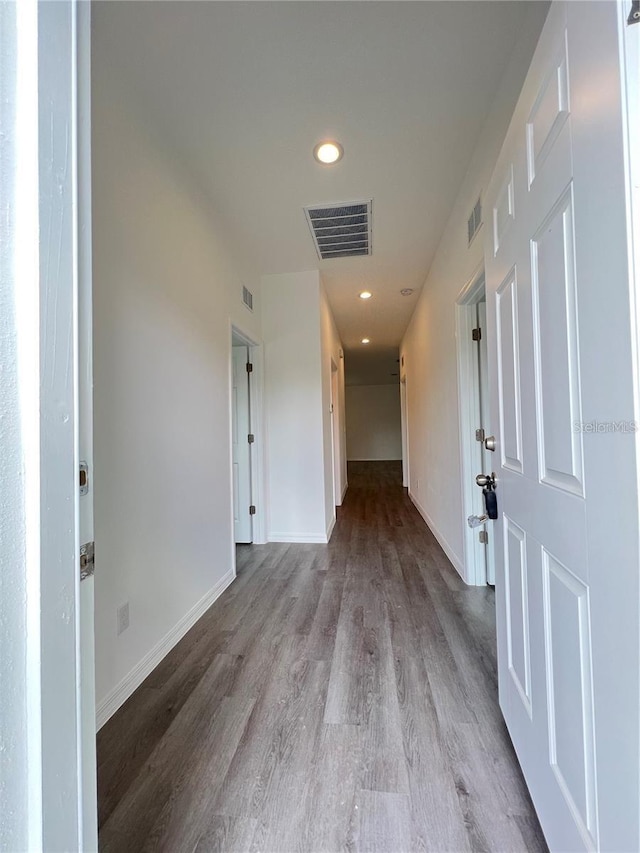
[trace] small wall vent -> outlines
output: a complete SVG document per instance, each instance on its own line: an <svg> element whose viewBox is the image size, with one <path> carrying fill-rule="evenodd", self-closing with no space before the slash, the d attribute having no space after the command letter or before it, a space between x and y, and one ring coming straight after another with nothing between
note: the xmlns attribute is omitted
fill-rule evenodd
<svg viewBox="0 0 640 853"><path fill-rule="evenodd" d="M372 254L372 199L368 201L319 205L304 208L305 213L319 258L326 259L368 255Z"/></svg>
<svg viewBox="0 0 640 853"><path fill-rule="evenodd" d="M243 286L242 291L242 300L245 305L249 310L253 311L253 295L246 286Z"/></svg>
<svg viewBox="0 0 640 853"><path fill-rule="evenodd" d="M468 244L470 245L478 231L482 222L482 211L481 200L479 197L468 219Z"/></svg>

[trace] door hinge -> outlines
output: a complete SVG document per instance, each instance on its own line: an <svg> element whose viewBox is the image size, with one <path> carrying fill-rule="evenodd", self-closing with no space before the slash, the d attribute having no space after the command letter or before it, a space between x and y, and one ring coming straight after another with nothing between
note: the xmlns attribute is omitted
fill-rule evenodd
<svg viewBox="0 0 640 853"><path fill-rule="evenodd" d="M479 540L481 544L488 544L488 532L485 530L481 530L483 531L479 531Z"/></svg>
<svg viewBox="0 0 640 853"><path fill-rule="evenodd" d="M475 341L480 341L482 336L482 332L480 327L472 329L472 340Z"/></svg>
<svg viewBox="0 0 640 853"><path fill-rule="evenodd" d="M249 362L246 365L246 369L247 373L251 373L253 370L253 364Z"/></svg>
<svg viewBox="0 0 640 853"><path fill-rule="evenodd" d="M95 562L95 546L93 541L86 543L80 547L80 577L81 581L94 574Z"/></svg>
<svg viewBox="0 0 640 853"><path fill-rule="evenodd" d="M483 442L485 438L485 432L483 428L480 428L475 430L475 440L478 442Z"/></svg>
<svg viewBox="0 0 640 853"><path fill-rule="evenodd" d="M83 496L87 494L89 490L89 467L87 462L81 461L79 464L79 495Z"/></svg>
<svg viewBox="0 0 640 853"><path fill-rule="evenodd" d="M250 505L249 510L249 514L252 516L256 514L256 506L254 505Z"/></svg>
<svg viewBox="0 0 640 853"><path fill-rule="evenodd" d="M255 442L255 438L254 434L248 434L248 443L251 444Z"/></svg>
<svg viewBox="0 0 640 853"><path fill-rule="evenodd" d="M640 0L632 0L630 13L627 19L627 23L628 25L640 23Z"/></svg>

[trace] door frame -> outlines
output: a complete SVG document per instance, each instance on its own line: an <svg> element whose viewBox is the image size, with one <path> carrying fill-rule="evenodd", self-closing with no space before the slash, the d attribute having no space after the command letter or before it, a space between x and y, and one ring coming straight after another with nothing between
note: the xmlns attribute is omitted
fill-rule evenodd
<svg viewBox="0 0 640 853"><path fill-rule="evenodd" d="M76 24L77 100L77 174L78 354L78 451L80 459L89 464L89 490L79 500L78 529L80 546L94 542L94 524L93 381L92 216L91 139L91 2L80 2L77 7ZM80 581L79 617L81 716L82 830L82 849L86 851L97 849L98 823L95 669L95 576L91 573Z"/></svg>
<svg viewBox="0 0 640 853"><path fill-rule="evenodd" d="M230 520L231 528L231 563L234 575L236 574L236 549L233 519L233 472L232 421L233 355L234 337L249 348L249 354L253 368L249 388L251 429L256 439L250 448L251 462L251 487L252 499L256 507L256 513L253 519L253 544L266 544L266 492L264 484L264 359L264 349L260 342L254 339L250 333L236 322L230 319L228 333L228 366L229 386L228 405L229 427L229 491L231 514Z"/></svg>
<svg viewBox="0 0 640 853"><path fill-rule="evenodd" d="M6 812L1 839L7 849L97 849L97 837L92 837L93 788L84 790L83 733L83 708L79 546L79 290L84 282L79 260L91 236L82 219L82 203L87 189L81 164L86 135L85 93L78 80L87 73L86 18L81 19L81 3L43 4L27 0L1 6L2 71L8 97L0 106L7 139L0 168L10 202L8 235L3 247L2 306L2 356L9 369L2 391L5 428L0 435L2 470L11 491L11 503L0 515L7 564L3 566L4 587L0 608L7 644L0 664L6 700L3 717L8 775Z"/></svg>
<svg viewBox="0 0 640 853"><path fill-rule="evenodd" d="M640 193L640 160L637 153L640 149L640 80L638 74L640 63L640 24L629 25L627 19L629 8L628 3L618 1L618 24L622 70L621 79L623 99L624 153L628 195L627 236L629 251L629 276L632 301L632 311L631 316L636 396L635 407L636 413L640 413ZM636 444L640 460L640 429L636 434ZM639 493L640 491L640 465L638 471Z"/></svg>
<svg viewBox="0 0 640 853"><path fill-rule="evenodd" d="M477 318L477 304L483 299L485 292L485 282L484 263L478 266L457 297L455 309L458 380L459 426L461 471L461 489L464 535L464 579L468 585L484 586L487 582L487 563L493 551L479 541L478 532L480 528L470 528L466 518L476 513L479 490L474 478L480 471L482 456L480 443L475 440L474 435L479 423L480 401L478 382L479 369L477 346L472 340L472 331L475 327Z"/></svg>

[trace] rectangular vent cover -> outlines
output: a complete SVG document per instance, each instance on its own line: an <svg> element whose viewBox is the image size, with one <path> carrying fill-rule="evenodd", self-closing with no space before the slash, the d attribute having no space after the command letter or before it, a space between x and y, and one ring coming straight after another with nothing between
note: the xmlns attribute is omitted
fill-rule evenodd
<svg viewBox="0 0 640 853"><path fill-rule="evenodd" d="M314 241L318 255L322 259L368 255L372 254L372 200L367 201L305 207L305 213Z"/></svg>
<svg viewBox="0 0 640 853"><path fill-rule="evenodd" d="M470 244L477 233L482 223L482 214L481 199L479 198L475 205L471 214L468 220L468 244Z"/></svg>
<svg viewBox="0 0 640 853"><path fill-rule="evenodd" d="M253 311L253 295L246 286L243 286L242 291L242 298L243 302L249 309L249 310Z"/></svg>

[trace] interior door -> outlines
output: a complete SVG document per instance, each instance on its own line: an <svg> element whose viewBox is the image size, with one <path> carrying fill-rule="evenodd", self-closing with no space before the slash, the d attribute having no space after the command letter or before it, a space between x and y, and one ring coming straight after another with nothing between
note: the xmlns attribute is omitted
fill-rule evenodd
<svg viewBox="0 0 640 853"><path fill-rule="evenodd" d="M236 543L251 543L253 539L252 532L252 518L250 514L251 498L251 462L249 437L250 433L250 400L249 377L247 366L249 359L249 351L247 346L232 346L232 369L233 373L232 392L232 448L234 527Z"/></svg>
<svg viewBox="0 0 640 853"><path fill-rule="evenodd" d="M80 634L80 710L82 797L82 850L97 851L97 785L96 754L95 669L93 546L94 537L93 470L93 372L92 349L91 157L91 28L91 3L78 3L76 7L77 97L77 213L78 313L78 454L82 465L86 466L79 476L78 525L80 556L79 630Z"/></svg>
<svg viewBox="0 0 640 853"><path fill-rule="evenodd" d="M500 517L495 526L499 679L500 703L551 850L640 850L638 818L639 786L638 500L628 263L617 10L615 3L571 2L552 6L485 200L490 218L485 247L492 421L498 442L494 461Z"/></svg>

